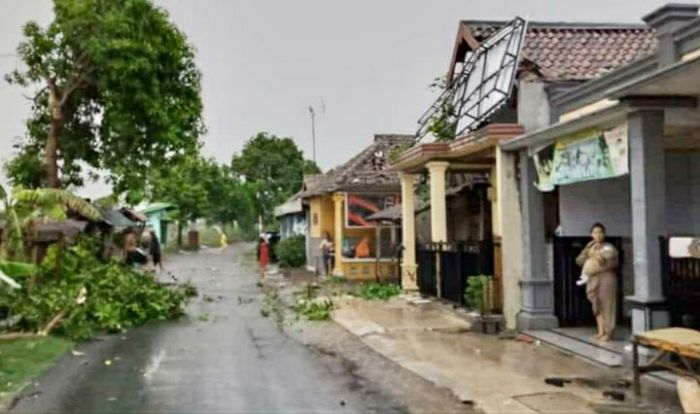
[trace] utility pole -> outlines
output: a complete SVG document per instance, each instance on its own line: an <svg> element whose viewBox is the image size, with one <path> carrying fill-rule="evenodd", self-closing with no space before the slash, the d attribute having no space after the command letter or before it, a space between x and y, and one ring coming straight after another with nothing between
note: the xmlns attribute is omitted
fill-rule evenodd
<svg viewBox="0 0 700 414"><path fill-rule="evenodd" d="M309 106L309 110L311 118L312 136L312 150L313 160L316 165L316 147L315 126L315 112L312 106Z"/></svg>

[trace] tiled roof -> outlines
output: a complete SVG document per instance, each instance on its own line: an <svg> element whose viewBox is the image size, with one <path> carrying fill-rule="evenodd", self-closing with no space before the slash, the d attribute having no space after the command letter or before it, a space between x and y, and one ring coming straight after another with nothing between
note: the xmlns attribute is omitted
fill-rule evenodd
<svg viewBox="0 0 700 414"><path fill-rule="evenodd" d="M407 147L413 144L415 139L414 135L397 135L377 134L370 145L344 164L322 175L305 177L305 187L301 197L309 197L335 191L381 191L398 190L400 186L397 172L388 171L389 164L388 157L393 150L402 147Z"/></svg>
<svg viewBox="0 0 700 414"><path fill-rule="evenodd" d="M523 64L532 63L536 71L546 80L552 81L575 80L587 80L595 78L613 69L654 52L657 46L656 38L653 30L645 25L548 23L530 22L523 47ZM461 21L460 33L466 28L476 41L482 41L507 22L479 21Z"/></svg>

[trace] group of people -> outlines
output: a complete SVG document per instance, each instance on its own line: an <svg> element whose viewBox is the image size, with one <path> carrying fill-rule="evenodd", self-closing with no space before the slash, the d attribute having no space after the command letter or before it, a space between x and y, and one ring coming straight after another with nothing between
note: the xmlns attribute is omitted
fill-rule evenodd
<svg viewBox="0 0 700 414"><path fill-rule="evenodd" d="M145 267L149 270L163 270L162 261L162 255L160 243L157 236L153 230L148 228L141 232L140 238L137 243L137 234L135 228L129 228L124 231L123 238L123 249L124 259L127 264L134 266L140 265Z"/></svg>

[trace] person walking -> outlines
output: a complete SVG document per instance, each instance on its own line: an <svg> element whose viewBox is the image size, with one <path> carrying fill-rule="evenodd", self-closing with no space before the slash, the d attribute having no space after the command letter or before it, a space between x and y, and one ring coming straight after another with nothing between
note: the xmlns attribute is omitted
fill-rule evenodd
<svg viewBox="0 0 700 414"><path fill-rule="evenodd" d="M150 253L152 257L154 268L162 272L163 268L162 261L162 255L161 246L158 238L156 234L153 230L150 230L151 241L150 244Z"/></svg>
<svg viewBox="0 0 700 414"><path fill-rule="evenodd" d="M270 260L270 246L266 236L261 234L258 247L258 256L259 264L261 272L261 277L263 278L265 277L265 273L269 264Z"/></svg>

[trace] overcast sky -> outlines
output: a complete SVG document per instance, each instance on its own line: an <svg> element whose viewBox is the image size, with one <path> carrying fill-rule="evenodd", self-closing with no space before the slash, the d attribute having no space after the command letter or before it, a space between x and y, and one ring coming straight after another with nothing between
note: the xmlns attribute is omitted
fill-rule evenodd
<svg viewBox="0 0 700 414"><path fill-rule="evenodd" d="M262 131L293 137L310 159L312 149L309 104L317 110L317 159L324 170L345 161L370 142L374 133L414 133L418 117L432 103L432 95L427 88L433 78L445 73L450 59L458 22L463 19L510 19L517 15L530 20L551 21L640 22L640 17L666 2L655 0L376 0L156 0L187 35L197 50L197 62L203 74L203 96L208 134L205 138L205 154L225 163L255 132ZM51 0L0 0L0 73L5 74L18 64L13 52L20 39L21 24L33 19L45 24L51 17ZM0 160L10 157L12 139L23 134L29 106L20 89L1 83L0 91Z"/></svg>

